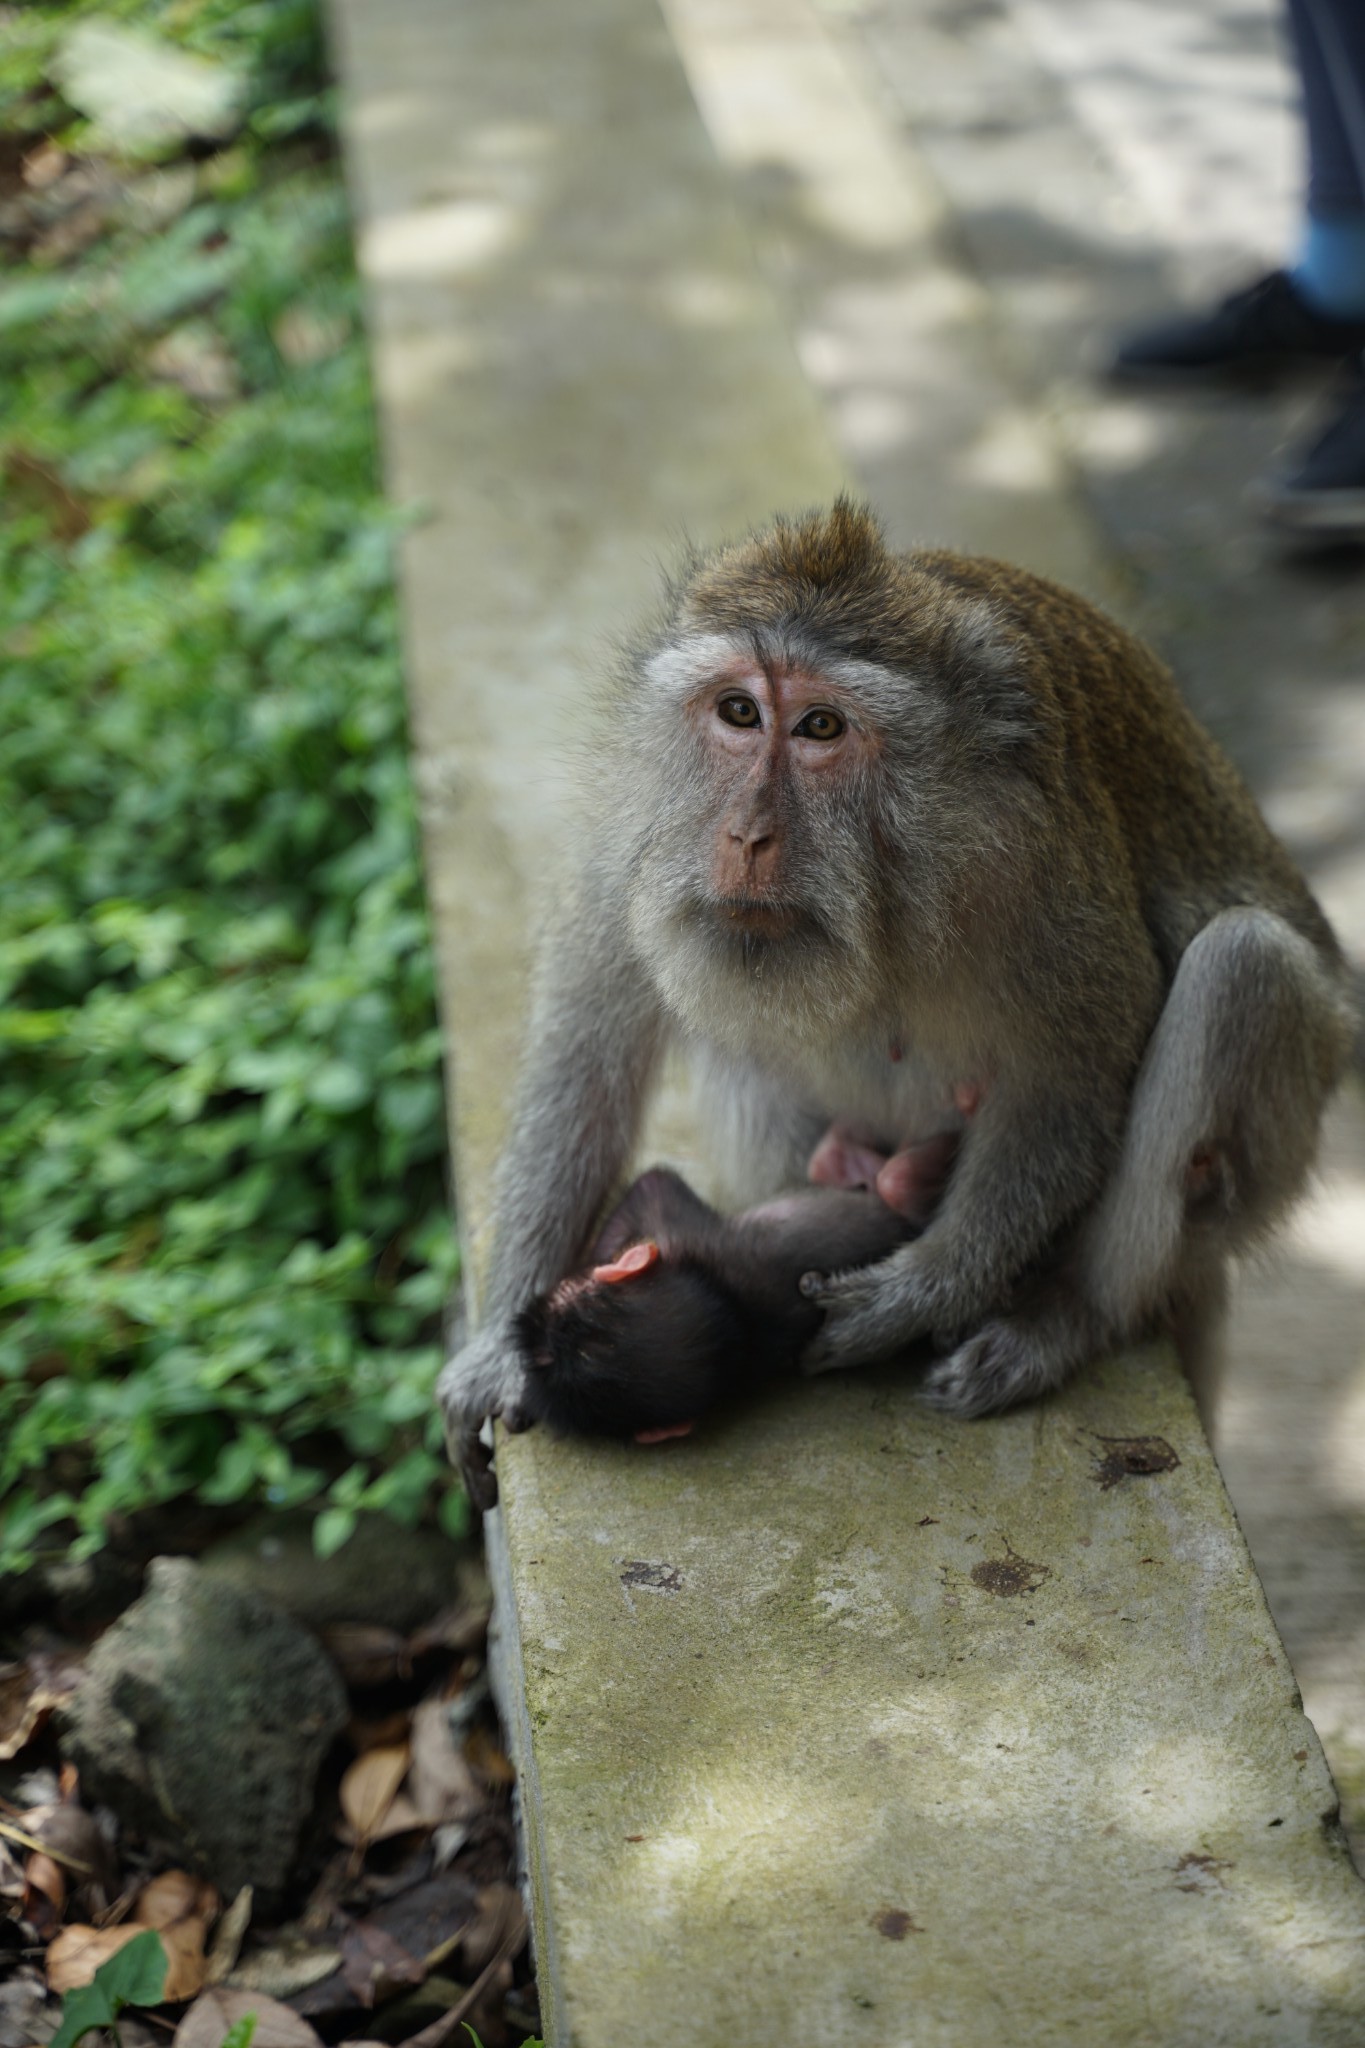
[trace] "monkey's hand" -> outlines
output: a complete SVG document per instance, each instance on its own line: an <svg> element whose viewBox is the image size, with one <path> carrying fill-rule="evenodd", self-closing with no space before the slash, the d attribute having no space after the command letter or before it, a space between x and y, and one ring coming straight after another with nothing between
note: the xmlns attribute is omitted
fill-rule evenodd
<svg viewBox="0 0 1365 2048"><path fill-rule="evenodd" d="M917 1286L916 1246L910 1244L876 1264L836 1274L808 1273L801 1282L801 1291L823 1311L823 1323L801 1356L801 1370L809 1375L867 1365L887 1358L930 1331L934 1314Z"/></svg>
<svg viewBox="0 0 1365 2048"><path fill-rule="evenodd" d="M492 1449L483 1436L484 1423L496 1416L511 1430L526 1428L529 1419L524 1408L525 1370L516 1337L508 1325L495 1323L464 1344L444 1366L437 1383L437 1397L443 1417L449 1455L460 1471L472 1504L483 1513L497 1503L497 1481L492 1469Z"/></svg>

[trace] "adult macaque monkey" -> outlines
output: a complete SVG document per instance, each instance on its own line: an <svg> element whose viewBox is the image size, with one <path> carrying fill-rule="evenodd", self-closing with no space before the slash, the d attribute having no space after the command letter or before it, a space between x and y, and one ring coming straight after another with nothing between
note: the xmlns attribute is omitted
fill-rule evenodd
<svg viewBox="0 0 1365 2048"><path fill-rule="evenodd" d="M517 1106L495 1187L495 1222L481 1328L445 1368L439 1391L453 1434L468 1451L483 1417L525 1420L516 1316L578 1261L627 1162L662 1045L673 1034L693 1043L710 1073L705 1095L732 1164L748 1170L750 1200L802 1179L822 1131L840 1148L898 1148L957 1130L959 1154L929 1228L876 1265L807 1282L824 1318L803 1362L812 1371L880 1360L929 1333L941 1348L925 1392L956 1415L975 1416L1049 1389L1105 1347L1166 1327L1192 1356L1218 1321L1226 1262L1282 1213L1309 1173L1323 1104L1346 1063L1352 1027L1342 954L1321 912L1234 770L1191 716L1155 655L1077 596L1014 567L940 551L890 554L870 513L844 501L683 564L654 626L620 665L592 778L603 797L577 880L541 965Z"/></svg>

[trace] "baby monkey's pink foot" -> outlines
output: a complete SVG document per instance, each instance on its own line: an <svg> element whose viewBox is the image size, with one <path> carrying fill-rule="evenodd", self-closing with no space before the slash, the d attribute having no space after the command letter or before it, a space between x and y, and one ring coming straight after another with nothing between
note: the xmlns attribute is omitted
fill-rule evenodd
<svg viewBox="0 0 1365 2048"><path fill-rule="evenodd" d="M876 1176L875 1187L879 1196L893 1211L916 1223L927 1223L942 1196L960 1141L958 1132L944 1132L904 1147L886 1160Z"/></svg>
<svg viewBox="0 0 1365 2048"><path fill-rule="evenodd" d="M940 1200L960 1142L960 1134L955 1131L944 1132L910 1143L891 1155L860 1140L836 1123L827 1131L811 1157L807 1177L814 1184L844 1189L874 1189L891 1210L917 1224L926 1224ZM980 1092L972 1090L970 1109L957 1102L964 1115L973 1113ZM955 1091L955 1098L970 1093L965 1087Z"/></svg>
<svg viewBox="0 0 1365 2048"><path fill-rule="evenodd" d="M840 1123L831 1124L808 1162L807 1179L813 1184L848 1190L873 1189L879 1174L887 1162L887 1154L857 1140Z"/></svg>

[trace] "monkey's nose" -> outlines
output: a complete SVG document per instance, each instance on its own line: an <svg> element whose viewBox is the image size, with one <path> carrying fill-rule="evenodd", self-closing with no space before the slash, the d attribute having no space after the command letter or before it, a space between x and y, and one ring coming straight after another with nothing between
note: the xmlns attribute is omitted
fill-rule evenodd
<svg viewBox="0 0 1365 2048"><path fill-rule="evenodd" d="M754 877L759 877L775 863L777 849L777 838L768 828L755 828L747 831L732 831L731 838L742 866Z"/></svg>

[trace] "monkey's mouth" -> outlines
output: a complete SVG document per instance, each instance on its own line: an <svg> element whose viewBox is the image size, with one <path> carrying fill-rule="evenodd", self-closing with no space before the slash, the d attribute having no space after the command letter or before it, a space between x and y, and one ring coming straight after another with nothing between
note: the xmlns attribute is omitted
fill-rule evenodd
<svg viewBox="0 0 1365 2048"><path fill-rule="evenodd" d="M796 906L764 897L729 896L712 900L706 907L709 922L723 931L728 928L737 934L779 939L791 936L810 922Z"/></svg>

